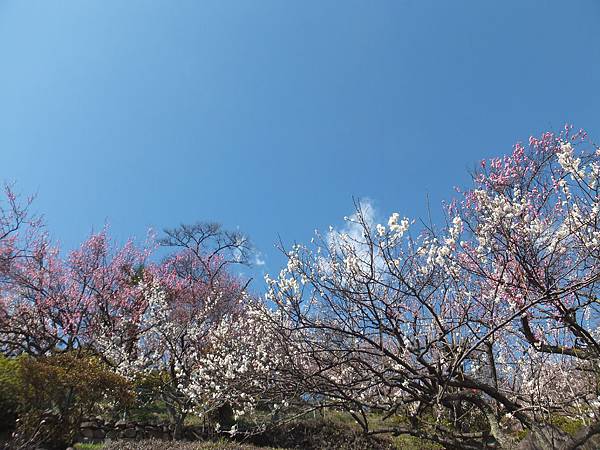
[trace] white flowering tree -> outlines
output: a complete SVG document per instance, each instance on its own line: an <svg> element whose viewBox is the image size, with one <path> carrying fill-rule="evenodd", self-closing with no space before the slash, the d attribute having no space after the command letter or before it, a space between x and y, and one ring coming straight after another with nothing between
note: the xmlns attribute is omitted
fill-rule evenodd
<svg viewBox="0 0 600 450"><path fill-rule="evenodd" d="M120 373L133 377L143 374L150 375L160 384L157 390L165 404L175 428L174 435L180 438L185 417L192 412L202 415L213 413L221 409L230 411L234 419L250 411L262 397L266 374L274 362L263 318L269 312L246 292L247 284L229 273L231 264L247 264L250 247L246 238L238 233L228 233L215 224L196 224L167 231L167 236L160 243L176 250L159 264L146 266L138 287L144 292L143 312L100 334L99 347Z"/></svg>
<svg viewBox="0 0 600 450"><path fill-rule="evenodd" d="M546 133L540 139L530 138L529 149L517 144L511 156L484 162L474 175L474 185L447 208L448 225L437 229L431 226L413 232L414 223L393 213L387 224L376 224L359 204L346 233L332 231L309 246L297 245L287 252L288 264L275 280L268 278L269 296L286 320L280 332L288 341L288 357L299 364L289 364L288 371L307 394L323 404L347 410L367 432L405 433L434 440L449 448L509 448L514 444L511 426L529 429L542 446L576 448L600 430L598 418L598 302L596 288L600 273L600 230L598 226L600 157L596 147L585 143L583 132L572 134L570 128L557 135ZM578 422L580 429L571 439L550 426L558 417Z"/></svg>

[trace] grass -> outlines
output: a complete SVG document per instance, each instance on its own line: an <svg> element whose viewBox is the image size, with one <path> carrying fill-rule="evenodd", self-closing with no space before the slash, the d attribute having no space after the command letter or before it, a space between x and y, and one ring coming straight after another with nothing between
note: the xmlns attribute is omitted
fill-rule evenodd
<svg viewBox="0 0 600 450"><path fill-rule="evenodd" d="M394 447L399 450L441 450L443 447L436 443L408 435L401 435L399 436L390 436L389 439ZM329 421L352 430L361 430L356 422L349 414L339 411L331 410L325 412L325 418ZM387 425L395 423L391 418L387 423L381 420L381 416L374 414L370 416L372 430L373 429L387 428Z"/></svg>
<svg viewBox="0 0 600 450"><path fill-rule="evenodd" d="M99 450L103 449L104 445L100 443L94 443L96 444L88 443L77 443L79 444L75 444L74 448L77 450Z"/></svg>

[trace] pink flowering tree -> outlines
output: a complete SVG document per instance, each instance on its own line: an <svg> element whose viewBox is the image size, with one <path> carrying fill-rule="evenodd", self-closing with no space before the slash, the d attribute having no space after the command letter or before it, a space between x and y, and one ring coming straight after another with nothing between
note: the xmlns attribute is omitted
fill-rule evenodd
<svg viewBox="0 0 600 450"><path fill-rule="evenodd" d="M267 278L270 297L285 320L279 328L290 362L282 375L299 383L303 391L317 403L347 410L368 433L405 433L433 440L449 448L510 448L514 443L514 428L527 428L540 446L574 448L600 431L598 416L598 305L596 288L600 272L598 224L600 157L596 147L586 142L584 132L572 134L569 127L564 132L531 139L527 149L518 143L510 156L484 162L474 175L473 186L447 208L447 224L441 228L427 227L414 231L415 223L394 213L385 224L375 224L359 205L345 232L332 231L325 236L317 235L313 245L296 245L287 252L288 264L275 279ZM550 425L557 416L575 421L582 427L574 437L568 437Z"/></svg>
<svg viewBox="0 0 600 450"><path fill-rule="evenodd" d="M237 417L246 413L262 399L264 377L273 361L262 316L268 311L246 291L248 282L232 274L233 266L248 264L251 248L246 238L240 233L226 231L216 224L183 225L168 231L159 244L172 251L160 262L152 261L152 254L156 246L151 242L140 248L131 241L122 246L115 245L108 236L107 229L92 235L78 248L64 256L42 231L40 222L27 215L28 202L20 208L18 198L7 188L5 206L0 211L0 340L3 353L14 355L26 352L33 357L81 351L99 356L119 373L133 380L149 374L159 381L158 393L166 405L175 427L175 435L179 435L186 415L192 411L204 414L224 409Z"/></svg>
<svg viewBox="0 0 600 450"><path fill-rule="evenodd" d="M598 432L598 360L599 356L597 287L600 274L598 212L600 208L599 198L600 154L597 147L587 142L584 131L573 133L569 126L560 134L545 133L539 138L530 138L528 150L518 143L511 155L482 163L474 181L475 186L465 193L464 200L452 210L463 218L465 242L461 243L458 262L470 283L471 292L481 304L479 338L489 349L477 372L481 373L484 366L496 384L521 402L534 424L549 423L556 414L579 420L584 425L569 445L577 446ZM474 350L464 357L472 357Z"/></svg>
<svg viewBox="0 0 600 450"><path fill-rule="evenodd" d="M43 355L80 349L93 349L100 331L112 327L121 320L129 323L130 319L140 315L145 307L136 278L148 255L148 251L138 249L130 242L119 249L110 244L106 231L93 235L65 258L61 257L59 250L42 234L30 243L27 257L17 259L12 263L10 272L2 288L3 314L0 326L2 340L6 350L11 353L28 353L32 355Z"/></svg>
<svg viewBox="0 0 600 450"><path fill-rule="evenodd" d="M0 275L4 283L11 272L14 260L15 261L29 256L32 245L43 236L41 219L30 213L30 207L33 199L29 198L25 200L20 199L15 193L11 185L4 184L3 197L0 203Z"/></svg>
<svg viewBox="0 0 600 450"><path fill-rule="evenodd" d="M18 265L31 256L34 249L44 237L40 218L32 215L29 210L32 202L32 198L22 201L14 192L11 186L5 184L3 200L0 204L0 289L4 292L12 285L11 277ZM4 352L9 352L13 350L11 343L13 334L10 325L11 307L9 298L5 295L0 295L0 349Z"/></svg>

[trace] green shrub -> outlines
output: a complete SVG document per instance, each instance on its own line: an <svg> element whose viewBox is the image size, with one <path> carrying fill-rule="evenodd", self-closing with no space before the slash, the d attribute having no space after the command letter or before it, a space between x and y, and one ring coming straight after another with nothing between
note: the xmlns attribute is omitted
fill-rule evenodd
<svg viewBox="0 0 600 450"><path fill-rule="evenodd" d="M62 448L73 442L82 420L105 409L124 409L132 400L132 392L127 380L111 371L97 357L71 352L47 357L31 358L21 358L19 366L19 373L21 380L21 404L17 437L22 441L30 440L35 436L35 442L42 442L48 447Z"/></svg>
<svg viewBox="0 0 600 450"><path fill-rule="evenodd" d="M17 413L19 406L19 394L21 390L21 384L19 372L19 359L6 357L0 354L0 431L5 431L14 428Z"/></svg>
<svg viewBox="0 0 600 450"><path fill-rule="evenodd" d="M135 398L133 402L128 405L127 413L128 419L144 422L155 420L163 421L168 419L168 415L166 407L161 395L162 389L165 382L166 376L163 372L155 371L154 372L138 374L132 383L132 389L135 394Z"/></svg>

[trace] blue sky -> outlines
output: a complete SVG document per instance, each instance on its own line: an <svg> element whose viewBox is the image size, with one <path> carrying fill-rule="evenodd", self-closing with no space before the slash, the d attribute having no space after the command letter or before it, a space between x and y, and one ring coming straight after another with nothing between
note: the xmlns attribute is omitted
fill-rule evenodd
<svg viewBox="0 0 600 450"><path fill-rule="evenodd" d="M453 186L467 184L467 172L479 159L508 152L514 142L548 129L559 129L567 121L586 129L597 142L600 135L600 1L431 2L425 1L170 1L126 0L29 2L0 0L0 180L15 181L21 193L37 192L36 210L44 213L50 232L68 248L108 222L117 239L196 220L213 220L248 233L267 263L256 270L277 272L282 260L274 245L280 235L284 242L307 241L315 228L324 229L352 211L352 197L369 198L377 214L386 217L393 211L415 218L426 216L427 197L433 209L453 195Z"/></svg>

